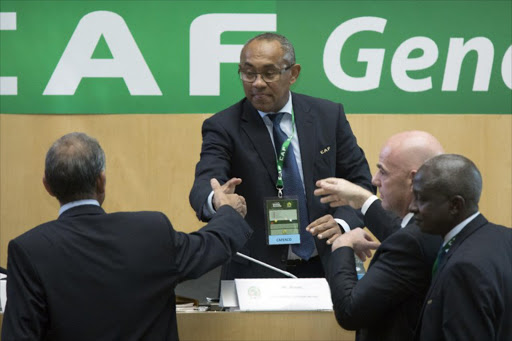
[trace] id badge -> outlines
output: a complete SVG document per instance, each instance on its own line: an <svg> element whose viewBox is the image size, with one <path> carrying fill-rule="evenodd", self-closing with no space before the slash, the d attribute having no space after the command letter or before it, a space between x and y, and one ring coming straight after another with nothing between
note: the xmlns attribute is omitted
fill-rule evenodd
<svg viewBox="0 0 512 341"><path fill-rule="evenodd" d="M267 232L267 241L268 245L300 244L300 225L298 207L298 198L295 196L288 196L290 197L276 198L270 198L265 200L265 205Z"/></svg>

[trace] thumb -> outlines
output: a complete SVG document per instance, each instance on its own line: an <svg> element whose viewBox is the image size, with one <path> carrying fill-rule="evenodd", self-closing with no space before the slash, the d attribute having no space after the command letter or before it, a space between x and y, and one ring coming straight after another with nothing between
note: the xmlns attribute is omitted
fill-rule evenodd
<svg viewBox="0 0 512 341"><path fill-rule="evenodd" d="M370 249L374 249L374 250L378 248L380 245L380 243L376 242L368 242L368 246Z"/></svg>
<svg viewBox="0 0 512 341"><path fill-rule="evenodd" d="M211 186L213 191L214 191L221 188L221 186L217 179L213 178L210 181Z"/></svg>

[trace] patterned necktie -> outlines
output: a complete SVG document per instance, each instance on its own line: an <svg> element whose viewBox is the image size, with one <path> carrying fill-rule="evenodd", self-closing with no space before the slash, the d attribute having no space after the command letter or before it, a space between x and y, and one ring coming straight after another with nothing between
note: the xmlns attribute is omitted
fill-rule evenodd
<svg viewBox="0 0 512 341"><path fill-rule="evenodd" d="M452 245L455 240L455 236L449 240L445 245L441 247L437 255L437 257L433 265L432 272L432 278L437 272L437 271L441 265L443 260L445 256L448 252Z"/></svg>
<svg viewBox="0 0 512 341"><path fill-rule="evenodd" d="M306 229L309 222L308 214L304 189L295 157L292 144L290 144L286 152L283 167L283 185L284 183L283 193L285 196L290 195L294 195L298 197L299 214L300 222L300 236L301 244L292 244L292 252L304 260L308 260L311 256L315 249L314 238ZM280 123L285 113L280 113L268 115L273 123L273 130L274 144L276 151L276 155L279 155L282 145L288 138L281 128Z"/></svg>

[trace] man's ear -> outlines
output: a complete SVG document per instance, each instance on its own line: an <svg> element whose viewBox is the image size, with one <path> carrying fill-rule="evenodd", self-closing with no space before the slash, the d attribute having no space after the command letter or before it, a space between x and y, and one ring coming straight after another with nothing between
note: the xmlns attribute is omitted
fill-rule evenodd
<svg viewBox="0 0 512 341"><path fill-rule="evenodd" d="M42 181L44 186L46 190L49 194L50 196L55 197L55 195L51 189L50 186L47 181L45 177L43 175L43 177Z"/></svg>
<svg viewBox="0 0 512 341"><path fill-rule="evenodd" d="M411 170L408 175L407 180L406 180L411 192L412 192L412 187L414 178L417 172L417 170L415 169L413 170Z"/></svg>
<svg viewBox="0 0 512 341"><path fill-rule="evenodd" d="M450 199L450 213L453 215L458 215L459 213L464 211L465 207L465 200L462 196L458 195L457 195Z"/></svg>
<svg viewBox="0 0 512 341"><path fill-rule="evenodd" d="M291 71L290 85L294 84L297 80L299 76L301 69L301 68L300 64L296 64L292 66Z"/></svg>
<svg viewBox="0 0 512 341"><path fill-rule="evenodd" d="M106 174L104 170L100 173L100 174L96 180L96 191L97 199L100 204L100 206L103 202L105 197L106 181Z"/></svg>

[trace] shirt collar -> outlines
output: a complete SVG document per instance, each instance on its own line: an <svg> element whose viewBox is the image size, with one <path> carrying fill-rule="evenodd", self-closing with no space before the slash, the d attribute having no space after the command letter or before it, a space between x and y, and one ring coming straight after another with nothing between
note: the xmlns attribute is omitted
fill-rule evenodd
<svg viewBox="0 0 512 341"><path fill-rule="evenodd" d="M457 225L445 235L444 239L443 246L445 245L454 237L477 216L481 213L479 211L467 218L463 221Z"/></svg>
<svg viewBox="0 0 512 341"><path fill-rule="evenodd" d="M59 216L66 211L71 208L84 205L93 205L100 206L99 202L97 200L93 199L83 199L85 200L80 200L67 203L61 206L59 210Z"/></svg>
<svg viewBox="0 0 512 341"><path fill-rule="evenodd" d="M414 215L412 212L410 212L406 214L403 218L401 223L401 227L403 228L408 224L410 220Z"/></svg>
<svg viewBox="0 0 512 341"><path fill-rule="evenodd" d="M283 108L282 108L277 112L285 112L291 114L292 108L293 108L292 103L292 95L290 91L289 93L289 98L286 104L285 104ZM270 112L269 113L261 111L258 110L259 115L263 118L269 114L274 114Z"/></svg>

